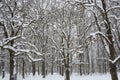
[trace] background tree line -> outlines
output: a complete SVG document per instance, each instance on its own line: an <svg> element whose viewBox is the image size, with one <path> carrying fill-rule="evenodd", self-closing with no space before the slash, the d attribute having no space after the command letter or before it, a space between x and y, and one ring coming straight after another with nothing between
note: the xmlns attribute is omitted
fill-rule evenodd
<svg viewBox="0 0 120 80"><path fill-rule="evenodd" d="M73 0L68 1L68 0L30 0L1 0L0 3L0 60L0 75L4 78L6 73L10 73L10 80L14 80L18 74L22 74L23 78L31 73L34 75L37 74L41 74L44 78L48 74L58 73L63 76L65 76L65 80L70 80L70 74L76 72L81 75L86 74L90 74L98 72L99 73L105 73L110 72L112 80L118 80L117 73L120 69L119 61L120 59L120 21L120 1L118 0L115 1L111 0Z"/></svg>

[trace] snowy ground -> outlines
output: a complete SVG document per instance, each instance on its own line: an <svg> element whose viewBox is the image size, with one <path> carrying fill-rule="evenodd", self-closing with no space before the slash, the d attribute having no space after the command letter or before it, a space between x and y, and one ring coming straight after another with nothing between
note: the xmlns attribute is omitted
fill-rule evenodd
<svg viewBox="0 0 120 80"><path fill-rule="evenodd" d="M71 80L111 80L110 74L109 73L107 74L99 74L87 75L79 76L79 74L75 74L75 72L72 76L71 74ZM64 77L57 75L59 74L55 74L53 75L47 75L45 79L42 78L42 76L37 76L39 75L33 76L31 75L25 77L27 78L23 79L22 79L21 75L20 77L19 75L17 80L64 80ZM8 79L9 75L5 75L7 76L3 79L0 77L0 80L6 80L10 80ZM117 75L119 76L119 80L120 80L120 73Z"/></svg>

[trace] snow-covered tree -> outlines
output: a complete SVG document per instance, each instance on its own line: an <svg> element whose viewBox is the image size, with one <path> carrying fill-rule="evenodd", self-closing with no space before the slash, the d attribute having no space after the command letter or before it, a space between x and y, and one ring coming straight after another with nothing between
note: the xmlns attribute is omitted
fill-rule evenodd
<svg viewBox="0 0 120 80"><path fill-rule="evenodd" d="M9 1L10 0L6 1L1 1L0 4L1 4L0 9L1 14L0 12L1 17L0 24L0 25L3 32L3 36L0 42L0 47L4 49L8 50L9 56L9 62L10 66L9 64L10 70L10 80L14 80L15 76L14 74L15 70L15 66L14 68L16 62L15 61L15 56L20 55L25 53L28 57L28 58L33 61L35 60L31 57L30 53L35 53L39 55L41 55L38 51L36 47L29 42L25 40L24 33L26 32L24 32L26 28L30 28L30 24L31 24L36 20L34 20L30 18L32 15L31 16L29 12L30 6L30 1L25 1L15 0ZM26 46L30 46L32 47L31 49L28 47ZM31 28L32 30L32 27Z"/></svg>
<svg viewBox="0 0 120 80"><path fill-rule="evenodd" d="M116 5L111 5L110 2L111 4L111 0L109 1L103 0L99 1L93 0L94 1L89 4L85 4L85 5L90 12L90 14L93 14L94 20L92 23L93 26L97 27L99 32L96 32L90 35L92 37L92 41L93 40L97 39L95 38L99 36L101 40L102 44L103 43L106 50L109 58L111 60L107 60L109 61L110 72L112 80L118 80L117 74L117 70L116 63L118 62L119 58L119 56L116 51L118 51L118 47L120 46L115 46L120 43L116 43L116 41L118 42L119 40L118 38L119 36L115 34L120 32L114 29L118 29L119 31L118 26L115 26L120 23L116 21L120 20L115 18L116 16L120 16L119 14L115 14L114 13L116 13L117 10L118 12L120 8L119 3L120 2L116 1L114 2L117 3L117 7ZM113 14L113 9L114 11L114 12Z"/></svg>

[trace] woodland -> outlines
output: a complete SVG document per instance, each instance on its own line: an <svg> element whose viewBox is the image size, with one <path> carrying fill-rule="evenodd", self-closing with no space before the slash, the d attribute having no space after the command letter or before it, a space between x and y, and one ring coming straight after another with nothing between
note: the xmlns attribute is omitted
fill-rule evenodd
<svg viewBox="0 0 120 80"><path fill-rule="evenodd" d="M83 75L87 75L97 73L105 74L109 73L111 76L111 80L118 80L118 74L120 71L120 0L0 0L0 76L4 79L6 76L6 74L9 74L9 80L19 80L16 75L22 75L22 78L25 79L27 74L28 75L32 73L33 76L37 74L42 76L44 78L49 74L54 75L55 72L62 76L66 76L64 80L71 80L70 78L71 74L75 73L79 73L79 76Z"/></svg>

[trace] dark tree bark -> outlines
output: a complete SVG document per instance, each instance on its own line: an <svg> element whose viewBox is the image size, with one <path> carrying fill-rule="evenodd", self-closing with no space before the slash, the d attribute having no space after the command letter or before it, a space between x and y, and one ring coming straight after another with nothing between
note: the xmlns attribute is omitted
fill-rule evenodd
<svg viewBox="0 0 120 80"><path fill-rule="evenodd" d="M9 50L10 54L10 80L14 80L14 52L11 50Z"/></svg>
<svg viewBox="0 0 120 80"><path fill-rule="evenodd" d="M23 63L22 68L22 76L24 80L25 76L25 60L23 59L22 63L23 61L22 65Z"/></svg>
<svg viewBox="0 0 120 80"><path fill-rule="evenodd" d="M105 26L107 31L106 33L107 37L111 43L109 43L109 49L110 55L110 59L113 60L115 59L116 51L115 51L113 39L111 26L110 23L106 10L106 0L101 0L103 9L104 9L103 18L103 20L107 21L105 22ZM117 69L116 64L114 64L110 62L109 61L110 71L110 72L112 80L118 80L117 71Z"/></svg>
<svg viewBox="0 0 120 80"><path fill-rule="evenodd" d="M53 76L53 61L52 64L51 69L51 73Z"/></svg>
<svg viewBox="0 0 120 80"><path fill-rule="evenodd" d="M67 55L65 61L66 59L65 63L65 67L66 71L65 70L66 78L65 80L70 80L70 67L69 63L70 59L69 60L70 56L69 52L67 52ZM68 35L67 45L67 49L71 48L70 47L70 42L69 44L70 39L70 35Z"/></svg>
<svg viewBox="0 0 120 80"><path fill-rule="evenodd" d="M35 62L32 62L32 69L33 77L35 75L36 69Z"/></svg>
<svg viewBox="0 0 120 80"><path fill-rule="evenodd" d="M1 61L1 65L2 63L1 68L2 78L6 77L5 76L5 63L2 59ZM2 54L2 53L4 49L2 48L0 49L1 51L1 55L3 56L1 56L4 60L4 54Z"/></svg>
<svg viewBox="0 0 120 80"><path fill-rule="evenodd" d="M51 64L52 64L51 69L51 73L53 76L54 68L54 61L53 63L54 59L54 55L52 55L52 60ZM54 54L54 49L52 49L52 53Z"/></svg>
<svg viewBox="0 0 120 80"><path fill-rule="evenodd" d="M38 70L38 75L40 75L40 68L39 61L37 66L38 68L37 72Z"/></svg>
<svg viewBox="0 0 120 80"><path fill-rule="evenodd" d="M46 76L45 71L45 60L43 60L42 63L42 70L41 70L43 78L45 78L45 74Z"/></svg>
<svg viewBox="0 0 120 80"><path fill-rule="evenodd" d="M65 63L65 77L66 75L65 80L70 80L70 74L69 67L70 69L69 62L69 54L67 54L67 57L66 62L68 63Z"/></svg>
<svg viewBox="0 0 120 80"><path fill-rule="evenodd" d="M66 75L66 79L64 80L70 80L70 73L69 68L65 67L67 68L65 73Z"/></svg>
<svg viewBox="0 0 120 80"><path fill-rule="evenodd" d="M2 78L6 77L5 76L5 67L4 69L5 64L2 60Z"/></svg>
<svg viewBox="0 0 120 80"><path fill-rule="evenodd" d="M62 66L61 69L62 67L61 74L63 77L64 75L64 66L62 64Z"/></svg>

